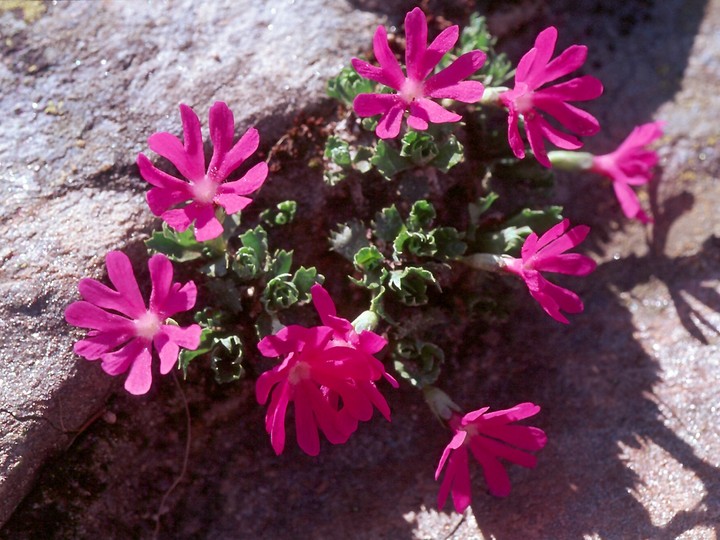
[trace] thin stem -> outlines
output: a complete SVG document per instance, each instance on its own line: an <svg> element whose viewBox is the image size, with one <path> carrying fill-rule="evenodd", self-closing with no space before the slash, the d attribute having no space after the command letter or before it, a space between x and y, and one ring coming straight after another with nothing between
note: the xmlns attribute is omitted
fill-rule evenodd
<svg viewBox="0 0 720 540"><path fill-rule="evenodd" d="M156 514L156 524L153 538L157 540L161 527L161 515L166 502L169 496L184 478L186 474L189 458L191 443L191 418L187 399L178 379L173 370L172 375L183 402L186 419L186 440L185 449L181 471L173 483L163 496Z"/></svg>

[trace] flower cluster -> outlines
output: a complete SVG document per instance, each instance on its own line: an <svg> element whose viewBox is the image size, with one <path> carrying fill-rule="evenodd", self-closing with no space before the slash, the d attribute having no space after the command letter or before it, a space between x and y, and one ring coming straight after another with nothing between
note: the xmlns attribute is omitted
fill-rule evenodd
<svg viewBox="0 0 720 540"><path fill-rule="evenodd" d="M376 199L392 199L387 208L373 208L369 224L353 216L331 233L332 248L352 265L351 282L367 290L370 306L353 322L339 316L317 267L292 267L292 248L280 249L270 241L288 241L275 228L291 222L299 205L289 200L250 216L251 228L227 216L241 212L267 179L268 165L262 161L233 176L259 148L259 132L251 127L235 142L235 118L226 103L218 101L209 108L209 129L213 152L206 161L200 120L190 107L180 104L183 138L163 132L148 137L149 148L174 166L176 173L165 172L142 153L137 156L138 173L152 186L146 196L150 211L166 223L146 244L153 254L148 262L151 293L146 305L128 256L118 250L107 253L106 266L111 287L85 277L77 285L82 299L66 307L67 323L90 330L73 348L77 354L89 360L101 360L101 368L111 376L128 372L124 388L133 395L146 394L152 386L152 354L158 357L162 375L199 357L209 361L216 375L229 367L231 381L245 373L244 359L279 358L278 364L258 376L255 386L257 401L266 406L265 427L276 455L285 451L287 414L294 420L297 444L308 456L319 455L322 434L331 444L342 444L377 411L390 422L390 407L378 386L399 386L378 356L385 351L400 377L424 392L431 409L448 424L453 434L434 473L437 481L444 471L437 502L441 509L451 493L456 511L463 512L471 502L469 454L481 465L490 494L503 498L510 493L510 479L501 460L532 469L548 439L540 428L515 424L540 412L540 406L528 402L490 413L488 406L463 415L446 394L435 387L445 355L441 347L427 340L452 305L474 310L483 286L460 299L475 283L453 290L463 273L433 274L456 264L520 277L547 315L567 325L566 313L581 313L585 305L577 294L547 280L546 272L586 277L597 268L591 257L571 252L590 234L588 225L571 226L558 207L542 210L527 208L509 216L484 214L499 195L488 190L475 196L461 229L436 223L441 213L415 189L392 187ZM588 48L574 44L553 58L559 32L552 26L542 31L516 68L513 88L497 86L510 77L510 65L498 69L489 34L460 32L457 26L446 27L428 44L428 22L420 7L406 13L404 68L391 50L385 28L378 27L372 43L377 66L354 57L338 94L359 118L380 117L374 121L336 122L332 129L347 131L328 138L323 159L336 166L334 181L373 170L390 181L406 171L424 169L428 192L436 190L438 199L453 196L438 177L463 160L463 145L482 143L452 132L463 118L449 101L495 106L507 111L508 143L515 160L504 150L482 162L491 177L496 164L522 167L526 149L521 127L534 158L544 167L590 171L610 178L625 216L650 223L632 187L648 183L659 157L647 147L662 135L662 122L639 125L615 151L601 156L576 151L584 145L579 137L594 135L600 128L596 117L572 104L598 98L604 90L600 80L588 75L557 82L584 66ZM196 307L196 282L175 283L172 262L196 261L205 304L190 326L179 326L171 317ZM311 302L321 322L313 327L282 323L300 319L282 312ZM456 295L440 306L406 318L404 309L424 306L441 295ZM451 193L474 193L487 184L467 173L468 183ZM360 125L383 139L366 146L370 133L360 135ZM564 150L546 151L546 141ZM531 162L531 167L547 177L547 171ZM398 138L407 115L407 130ZM480 116L469 114L468 125Z"/></svg>
<svg viewBox="0 0 720 540"><path fill-rule="evenodd" d="M147 393L152 383L151 361L153 348L157 351L160 361L160 372L165 375L176 365L180 348L197 349L200 339L201 328L196 324L185 327L176 326L170 318L176 314L191 309L196 302L196 286L192 281L182 284L173 281L173 267L165 255L154 255L148 262L152 286L149 307L146 308L128 257L123 252L114 251L107 253L106 262L108 276L115 290L91 278L83 278L77 286L83 299L68 306L65 312L66 321L75 326L90 329L86 338L75 343L74 348L75 353L89 360L101 360L102 370L111 375L118 375L130 371L124 385L128 392L138 395Z"/></svg>
<svg viewBox="0 0 720 540"><path fill-rule="evenodd" d="M384 376L394 387L398 384L385 370L384 365L373 356L385 346L386 340L368 329L357 333L350 322L337 316L335 306L329 295L321 285L315 285L312 289L313 302L323 324L310 328L293 325L285 327L274 335L266 337L257 345L260 352L267 357L283 357L283 362L257 379L257 396L259 403L264 404L270 399L265 421L273 449L278 455L283 451L285 443L285 415L290 402L294 402L297 442L302 450L313 456L319 453L320 446L318 430L322 431L332 444L343 444L357 428L358 422L370 420L374 406L390 422L390 408L374 383Z"/></svg>

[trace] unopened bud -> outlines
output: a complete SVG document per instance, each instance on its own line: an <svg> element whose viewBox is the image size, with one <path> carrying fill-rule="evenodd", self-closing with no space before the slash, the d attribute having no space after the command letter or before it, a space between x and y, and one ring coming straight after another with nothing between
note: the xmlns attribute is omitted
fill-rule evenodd
<svg viewBox="0 0 720 540"><path fill-rule="evenodd" d="M452 399L444 392L435 386L429 385L423 388L423 392L425 400L433 413L443 420L448 421L452 416L453 412L461 413L460 407L452 401Z"/></svg>
<svg viewBox="0 0 720 540"><path fill-rule="evenodd" d="M553 167L562 170L572 171L587 170L592 169L594 155L587 152L579 152L560 150L562 151L552 151L548 152L548 157Z"/></svg>
<svg viewBox="0 0 720 540"><path fill-rule="evenodd" d="M379 317L375 311L370 310L366 310L357 317L352 323L353 326L356 332L360 333L364 331L374 331L377 326L379 322Z"/></svg>

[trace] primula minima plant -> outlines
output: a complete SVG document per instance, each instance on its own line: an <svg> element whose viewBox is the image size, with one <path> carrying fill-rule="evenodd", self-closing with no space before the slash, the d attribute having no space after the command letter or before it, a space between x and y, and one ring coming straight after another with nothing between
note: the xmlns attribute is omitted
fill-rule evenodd
<svg viewBox="0 0 720 540"><path fill-rule="evenodd" d="M64 316L70 324L89 330L73 350L112 376L126 374L125 390L138 395L151 392L153 355L158 357L161 375L178 369L186 378L209 366L219 384L254 377L257 402L266 407L265 426L273 452L315 455L347 442L377 412L390 422L394 391L399 387L419 389L431 412L449 431L438 435L437 449L449 438L434 476L440 481L438 505L442 510L450 494L458 513L471 505L471 460L482 470L489 493L499 497L509 496L513 464L533 469L547 440L545 429L518 423L534 416L541 426L544 421L532 395L491 395L483 381L473 382L478 394L469 397L471 412L464 413L444 389L447 351L455 351L462 338L511 321L515 300L535 299L532 309L551 324L581 319L584 306L579 294L565 287L563 275L575 276L574 289L580 291L597 264L581 250L591 228L562 216L561 206L537 206L532 196L549 193L555 170L608 177L625 216L646 223L651 221L634 189L650 182L659 157L650 146L662 136L662 121L637 126L614 152L598 155L578 149L601 128L597 118L573 104L601 97L603 84L591 75L571 77L585 62L588 48L574 44L554 57L558 32L553 26L542 31L514 70L505 56L496 52L482 17L474 16L467 27L433 28L417 7L405 16L405 38L392 40L381 25L372 41L375 63L357 58L328 83L328 94L338 100L335 111L324 120L325 147L308 156L304 189L322 198L319 163L327 184L349 183L352 200L314 216L313 228L292 226L299 206L295 201L267 201L258 195L268 176L268 165L254 157L260 145L260 133L250 127L236 140L235 120L229 106L220 100L209 107L209 135L212 148L206 157L200 120L190 106L180 105L182 134L156 133L148 139L149 148L168 162L153 163L144 153L136 158L140 175L152 186L147 193L148 207L164 223L148 240L150 295L146 303L127 255L117 250L106 254L107 284L85 277L78 286L82 300L69 305ZM327 241L297 235L326 227ZM322 270L334 276L349 271L348 279L326 282ZM174 264L188 281L174 282ZM455 358L448 365L462 367L470 358ZM255 212L240 216L252 198ZM313 257L333 269L312 267ZM294 247L305 264L295 264ZM466 159L464 145L475 146Z"/></svg>

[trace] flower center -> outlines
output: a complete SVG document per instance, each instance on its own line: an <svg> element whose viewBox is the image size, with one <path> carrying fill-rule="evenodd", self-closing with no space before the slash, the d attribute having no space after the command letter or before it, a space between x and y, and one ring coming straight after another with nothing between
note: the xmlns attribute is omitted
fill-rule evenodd
<svg viewBox="0 0 720 540"><path fill-rule="evenodd" d="M518 113L525 115L532 112L533 108L533 91L524 83L517 83L515 88L512 90L504 93L500 95L501 102L507 106L511 103Z"/></svg>
<svg viewBox="0 0 720 540"><path fill-rule="evenodd" d="M424 86L422 81L416 81L407 77L399 93L399 94L406 103L409 104L415 99L424 95Z"/></svg>
<svg viewBox="0 0 720 540"><path fill-rule="evenodd" d="M212 203L217 191L218 184L206 175L203 179L193 184L191 187L193 195L195 201L204 204L208 204Z"/></svg>
<svg viewBox="0 0 720 540"><path fill-rule="evenodd" d="M288 377L288 381L293 385L297 384L301 381L310 378L310 374L311 370L310 365L306 362L301 361L294 365L290 370Z"/></svg>
<svg viewBox="0 0 720 540"><path fill-rule="evenodd" d="M146 339L150 340L159 332L161 325L161 321L155 313L149 311L134 321L137 336Z"/></svg>

